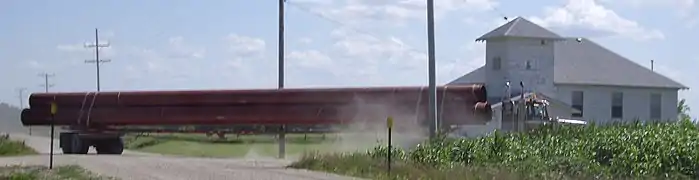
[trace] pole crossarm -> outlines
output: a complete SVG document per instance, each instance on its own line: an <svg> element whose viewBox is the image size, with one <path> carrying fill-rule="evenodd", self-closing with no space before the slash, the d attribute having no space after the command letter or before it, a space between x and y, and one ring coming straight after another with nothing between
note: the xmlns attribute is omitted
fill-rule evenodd
<svg viewBox="0 0 699 180"><path fill-rule="evenodd" d="M85 63L94 63L96 66L96 81L97 91L99 92L101 88L100 87L100 64L106 63L112 61L109 59L100 59L100 54L99 49L105 47L109 47L111 43L106 43L100 44L99 39L99 31L96 27L95 30L95 42L93 43L88 43L84 44L85 48L94 48L95 50L95 59L89 60L85 60Z"/></svg>

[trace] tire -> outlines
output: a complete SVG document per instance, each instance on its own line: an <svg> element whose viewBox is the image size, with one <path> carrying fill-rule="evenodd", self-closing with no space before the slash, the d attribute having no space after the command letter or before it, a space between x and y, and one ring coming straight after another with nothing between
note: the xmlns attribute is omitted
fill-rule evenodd
<svg viewBox="0 0 699 180"><path fill-rule="evenodd" d="M76 138L75 133L60 133L59 136L59 141L60 147L63 152L63 154L74 154L76 153L73 143L74 145L74 139Z"/></svg>
<svg viewBox="0 0 699 180"><path fill-rule="evenodd" d="M85 140L79 137L78 133L74 133L70 132L72 133L60 133L59 136L59 143L61 148L63 152L63 154L87 154L89 149L90 143Z"/></svg>
<svg viewBox="0 0 699 180"><path fill-rule="evenodd" d="M98 154L122 154L124 149L123 139L119 138L114 138L116 139L110 139L100 140L97 144L96 142L95 147L96 149Z"/></svg>
<svg viewBox="0 0 699 180"><path fill-rule="evenodd" d="M86 140L79 137L77 133L75 135L74 133L72 144L73 153L76 154L87 154L89 150L90 145L89 141Z"/></svg>

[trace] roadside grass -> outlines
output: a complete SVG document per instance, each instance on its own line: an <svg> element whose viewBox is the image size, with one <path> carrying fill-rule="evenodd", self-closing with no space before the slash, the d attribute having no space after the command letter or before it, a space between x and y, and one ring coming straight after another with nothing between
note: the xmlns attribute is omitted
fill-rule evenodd
<svg viewBox="0 0 699 180"><path fill-rule="evenodd" d="M78 166L70 165L72 166L63 166L55 167L53 170L49 170L47 166L10 166L0 167L0 180L35 180L39 179L44 180L62 180L66 179L77 180L89 180L112 179L116 179L114 178L97 176ZM22 141L18 141L10 140L9 135L0 135L0 157L16 156L31 155L38 154L35 150L29 147Z"/></svg>
<svg viewBox="0 0 699 180"><path fill-rule="evenodd" d="M408 161L398 160L393 161L391 165L391 171L389 173L386 159L372 157L362 153L334 153L330 154L315 152L308 152L303 155L300 160L289 165L288 168L303 169L326 172L351 176L380 180L419 179L492 179L507 180L518 179L522 175L504 168L492 167L474 167L460 166L456 165L449 168L438 168L434 166L416 164Z"/></svg>
<svg viewBox="0 0 699 180"><path fill-rule="evenodd" d="M12 156L33 155L38 153L33 149L29 147L22 141L17 141L11 140L9 139L9 135L0 135L0 157L8 156Z"/></svg>
<svg viewBox="0 0 699 180"><path fill-rule="evenodd" d="M62 166L54 167L53 171L44 166L10 166L0 167L0 179L15 180L64 180L68 179L73 180L113 180L118 179L112 177L100 176L90 172L78 166L72 165Z"/></svg>
<svg viewBox="0 0 699 180"><path fill-rule="evenodd" d="M138 135L132 134L128 135L124 138L127 149L145 152L173 155L200 157L276 157L278 152L278 144L276 138L272 135L252 135L230 136L225 138L211 137L207 137L202 134L159 133L154 133L147 135ZM315 151L328 152L335 137L332 135L310 134L306 135L300 134L287 134L286 139L286 156L299 156L306 152Z"/></svg>

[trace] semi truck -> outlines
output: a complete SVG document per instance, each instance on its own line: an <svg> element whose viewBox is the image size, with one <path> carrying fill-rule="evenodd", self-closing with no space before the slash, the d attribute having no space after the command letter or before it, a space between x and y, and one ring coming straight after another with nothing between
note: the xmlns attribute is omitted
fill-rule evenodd
<svg viewBox="0 0 699 180"><path fill-rule="evenodd" d="M175 91L142 91L96 92L32 93L29 98L29 108L22 110L21 121L26 126L46 126L53 125L67 128L59 134L59 144L64 154L87 154L89 147L94 147L98 154L121 154L124 149L122 137L126 132L123 127L130 126L190 126L227 125L259 125L279 127L282 134L286 125L337 125L359 123L383 122L386 116L400 116L396 120L397 129L402 124L417 123L425 127L429 126L427 115L428 87L413 86L406 87L315 88L265 89L237 90ZM453 125L471 125L484 124L491 120L492 110L487 101L487 93L484 85L448 85L437 87L438 116L441 121L437 128L446 129ZM57 107L55 113L51 112L51 105Z"/></svg>
<svg viewBox="0 0 699 180"><path fill-rule="evenodd" d="M513 94L509 82L505 83L505 90L504 94L509 94L512 96L502 97L500 102L501 107L499 112L493 112L500 114L500 125L491 130L497 129L509 132L524 132L529 131L546 124L551 124L558 128L561 125L588 125L587 121L581 120L561 118L557 116L553 116L549 111L550 103L547 99L539 96L534 92L526 92L523 83L520 83L520 91ZM475 137L487 135L489 131L483 131L475 132L474 136L469 136L469 134L473 134L474 132L467 132L470 130L474 130L465 124L463 125L452 125L447 132L447 136L454 138L462 138Z"/></svg>
<svg viewBox="0 0 699 180"><path fill-rule="evenodd" d="M549 112L549 101L543 98L539 98L536 93L524 93L524 84L520 81L520 88L522 93L519 94L519 98L510 98L502 100L502 111L501 113L502 121L510 123L514 126L512 130L516 132L521 132L528 131L545 124L553 124L554 127L565 124L572 125L585 125L588 123L584 120L566 119L555 116L551 116ZM506 92L511 95L511 88L508 81L506 84Z"/></svg>

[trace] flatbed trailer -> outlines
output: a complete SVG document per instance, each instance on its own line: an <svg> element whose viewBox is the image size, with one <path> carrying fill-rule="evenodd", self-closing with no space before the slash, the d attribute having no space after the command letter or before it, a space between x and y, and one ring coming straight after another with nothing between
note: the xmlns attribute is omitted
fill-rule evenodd
<svg viewBox="0 0 699 180"><path fill-rule="evenodd" d="M124 151L122 137L125 132L111 127L126 126L149 126L258 125L275 126L280 127L279 133L287 132L283 127L287 125L326 125L381 122L388 116L396 116L396 126L412 123L427 127L427 104L428 100L427 87L415 86L411 87L322 88L237 90L181 91L90 92L52 93L33 93L29 98L30 108L22 110L21 121L26 126L47 126L51 124L70 127L67 132L60 132L60 144L65 154L86 154L89 147L94 146L100 154L120 154ZM437 101L441 108L438 113L441 120L440 126L445 127L456 124L484 124L491 120L492 111L487 101L487 94L484 85L468 85L464 86L438 86L437 91ZM52 115L50 111L51 104L56 104L58 111Z"/></svg>

